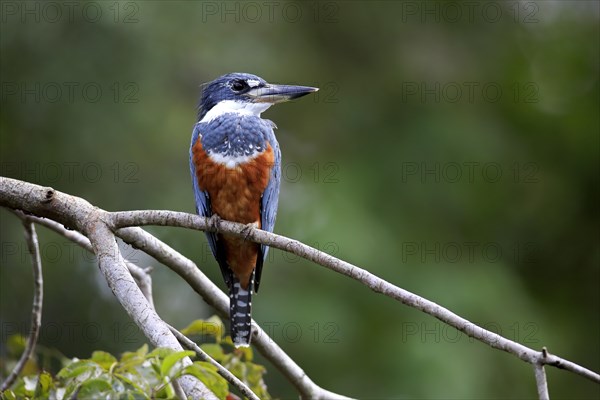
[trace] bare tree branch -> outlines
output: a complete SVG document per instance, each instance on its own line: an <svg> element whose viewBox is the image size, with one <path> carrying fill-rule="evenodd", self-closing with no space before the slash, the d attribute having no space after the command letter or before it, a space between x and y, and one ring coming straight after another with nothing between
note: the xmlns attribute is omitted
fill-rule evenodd
<svg viewBox="0 0 600 400"><path fill-rule="evenodd" d="M168 325L168 327L182 345L186 348L195 351L200 359L210 363L218 368L220 374L229 382L236 387L247 397L253 400L259 400L259 398L241 381L215 360L206 353L192 341L172 326ZM54 221L44 218L29 216L28 219L46 227L72 241L93 254L93 249L89 240L79 232L65 229L62 225ZM152 307L153 309L152 289L150 276L145 270L131 262L126 262L129 270ZM21 212L14 212L21 217L25 215ZM174 385L178 383L174 382Z"/></svg>
<svg viewBox="0 0 600 400"><path fill-rule="evenodd" d="M228 370L202 350L199 346L175 328L169 325L170 330L177 338L183 346L195 352L200 359L213 365L217 368L220 375L240 391L243 395L252 400L260 400L259 398L251 389Z"/></svg>
<svg viewBox="0 0 600 400"><path fill-rule="evenodd" d="M118 230L117 235L136 248L145 252L180 275L197 293L223 317L229 317L229 297L218 288L193 262L141 228L133 227ZM264 357L268 359L297 389L304 399L336 399L340 400L349 398L322 388L312 381L295 361L289 357L273 339L253 320L252 324L253 336L252 343Z"/></svg>
<svg viewBox="0 0 600 400"><path fill-rule="evenodd" d="M175 380L171 382L173 386L174 391L177 398L181 400L186 400L187 398L187 396L179 381L177 380Z"/></svg>
<svg viewBox="0 0 600 400"><path fill-rule="evenodd" d="M31 326L29 336L24 351L13 370L5 380L0 387L0 392L8 389L14 382L25 366L35 349L39 335L42 317L43 295L43 281L42 266L37 235L34 224L25 216L19 212L19 216L22 220L24 227L26 240L32 259L32 265L34 281L34 293L31 317Z"/></svg>
<svg viewBox="0 0 600 400"><path fill-rule="evenodd" d="M538 396L540 400L549 400L549 394L548 390L547 381L544 365L540 363L535 363L537 364L533 364Z"/></svg>
<svg viewBox="0 0 600 400"><path fill-rule="evenodd" d="M543 365L549 365L561 369L567 370L576 374L582 376L591 380L597 383L600 383L600 375L590 370L575 363L555 355L548 353L544 358L543 354L540 361Z"/></svg>
<svg viewBox="0 0 600 400"><path fill-rule="evenodd" d="M533 364L536 383L538 394L539 400L549 400L549 396L547 379L543 361L540 361ZM544 359L548 356L547 348L543 346L541 354Z"/></svg>
<svg viewBox="0 0 600 400"><path fill-rule="evenodd" d="M83 227L79 227L80 221L85 221L92 212L100 213L105 220L109 220L108 213L92 206L86 200L59 192L54 189L8 178L0 177L0 205L14 209L20 209L40 217L52 219L70 229L55 230L59 233L63 231L74 233L73 228L85 233ZM201 272L194 263L142 229L137 227L120 229L118 234L124 241L145 252L172 269L186 280L192 287L198 293L223 316L229 316L229 298ZM315 384L297 364L253 321L254 345L297 389L303 398L316 399L348 399L348 398L322 388ZM65 237L80 238L75 235L65 235ZM65 211L57 211L58 208Z"/></svg>
<svg viewBox="0 0 600 400"><path fill-rule="evenodd" d="M179 351L183 349L168 327L156 313L139 289L126 267L125 262L119 250L114 235L102 221L99 220L95 223L88 223L87 233L97 258L100 269L104 275L111 289L129 315L139 327L152 344L158 347L167 347ZM188 396L198 399L217 399L213 392L193 376L182 376L178 381ZM182 360L183 365L192 365L188 357Z"/></svg>
<svg viewBox="0 0 600 400"><path fill-rule="evenodd" d="M92 246L88 238L77 231L67 229L61 224L50 219L38 217L32 215L27 217L36 223L43 226L68 239L93 254ZM150 305L154 310L154 304L152 290L152 280L150 276L151 267L143 268L131 262L126 260L126 266L140 288L140 289L150 304Z"/></svg>
<svg viewBox="0 0 600 400"><path fill-rule="evenodd" d="M179 351L184 350L168 327L159 317L141 292L125 265L125 261L120 252L113 233L106 224L108 213L93 206L85 200L47 188L8 178L0 177L0 205L7 206L13 209L18 209L44 217L48 217L69 227L76 229L88 237L98 260L99 267L106 279L110 288L126 311L153 345L157 347L166 347ZM196 399L216 399L214 393L195 377L187 375L178 379L187 396ZM184 365L191 365L191 360L187 357L182 360Z"/></svg>
<svg viewBox="0 0 600 400"><path fill-rule="evenodd" d="M94 208L97 222L101 220L100 229L105 231L100 235L108 236L108 228L114 231L125 241L146 252L181 275L200 294L223 315L228 315L227 297L189 260L141 229L129 226L150 225L174 226L230 234L292 253L357 280L373 290L433 316L466 334L492 347L508 352L533 365L549 365L568 370L596 382L600 382L600 375L569 361L553 355L536 351L478 326L437 304L398 287L356 266L338 259L295 240L232 222L207 219L191 214L168 211L132 211L111 213ZM22 209L40 216L49 217L69 226L74 226L83 233L91 236L99 228L96 223L90 231L89 222L82 213L93 207L84 200L32 184L0 177L0 205L16 209ZM322 389L313 383L295 363L272 341L266 342L267 335L253 322L254 345L270 360L276 359L275 363L299 390L303 397L314 398L345 398ZM61 207L49 204L60 198ZM73 207L63 207L69 201Z"/></svg>
<svg viewBox="0 0 600 400"><path fill-rule="evenodd" d="M531 364L541 363L568 370L600 384L600 375L592 371L557 356L543 354L486 329L480 327L464 318L433 302L406 290L400 288L363 269L292 239L235 222L214 220L187 213L157 210L145 210L143 211L130 211L110 213L112 228L116 229L128 226L152 225L181 227L230 234L289 252L359 281L374 291L383 294L411 307L426 313L470 336L494 348L505 351Z"/></svg>
<svg viewBox="0 0 600 400"><path fill-rule="evenodd" d="M199 294L224 317L228 317L229 309L228 303L229 299L221 290L208 279L194 263L147 232L139 228L123 228L117 232L117 235L137 249L145 252L177 273ZM347 398L321 388L312 381L308 377L300 367L253 321L255 336L252 344L278 369L283 373L305 398L315 399L319 398L336 399L347 399ZM93 253L89 240L79 232L65 229L62 225L50 219L30 216L36 222L52 230Z"/></svg>

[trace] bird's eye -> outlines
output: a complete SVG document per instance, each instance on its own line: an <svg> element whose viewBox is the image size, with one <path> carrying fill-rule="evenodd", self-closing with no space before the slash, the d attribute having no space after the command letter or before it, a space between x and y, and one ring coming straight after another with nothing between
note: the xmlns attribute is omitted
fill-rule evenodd
<svg viewBox="0 0 600 400"><path fill-rule="evenodd" d="M240 80L236 80L232 82L231 87L233 91L239 92L247 88L247 84L244 81Z"/></svg>

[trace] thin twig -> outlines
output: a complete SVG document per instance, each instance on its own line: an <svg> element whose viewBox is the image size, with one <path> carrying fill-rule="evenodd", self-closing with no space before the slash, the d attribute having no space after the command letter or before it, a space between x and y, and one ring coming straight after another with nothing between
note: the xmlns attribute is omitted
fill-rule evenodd
<svg viewBox="0 0 600 400"><path fill-rule="evenodd" d="M93 254L93 248L88 238L77 231L66 229L63 225L52 220L31 215L27 217L36 223L45 227L73 242ZM154 304L152 290L152 280L150 274L152 267L142 268L132 262L126 260L126 266L138 285L140 289L150 304L150 305L154 310Z"/></svg>
<svg viewBox="0 0 600 400"><path fill-rule="evenodd" d="M229 317L229 297L224 293L190 260L166 244L142 229L137 227L119 229L116 234L127 243L138 249L143 251L178 274L210 305L223 317ZM253 334L252 343L264 357L268 360L293 384L304 399L347 400L351 398L326 390L317 385L302 369L253 319L252 326Z"/></svg>
<svg viewBox="0 0 600 400"><path fill-rule="evenodd" d="M191 261L150 234L140 228L125 228L116 232L124 241L145 252L177 273L199 294L224 317L228 316L229 308L228 297L202 273L200 269ZM252 342L262 354L297 388L303 398L312 399L350 399L335 393L331 392L316 385L294 361L253 321L253 330L256 334ZM35 222L48 228L70 240L93 253L89 240L83 235L76 231L67 229L62 225L50 219L30 216Z"/></svg>
<svg viewBox="0 0 600 400"><path fill-rule="evenodd" d="M113 229L131 226L153 225L181 227L229 234L292 253L320 265L352 278L365 285L374 291L392 298L406 305L424 312L434 317L468 335L494 348L505 351L531 364L538 362L542 356L541 352L534 350L491 331L484 329L447 309L429 300L394 285L359 267L325 253L296 240L238 223L223 220L215 224L209 219L197 215L179 212L156 210L146 210L142 211L129 211L109 213ZM556 356L550 356L543 358L545 364L568 370L600 384L600 375L590 370Z"/></svg>
<svg viewBox="0 0 600 400"><path fill-rule="evenodd" d="M195 352L200 359L211 364L217 368L220 375L239 390L243 395L252 400L260 400L258 396L243 382L205 352L195 343L175 328L169 325L171 331L183 346Z"/></svg>
<svg viewBox="0 0 600 400"><path fill-rule="evenodd" d="M125 262L117 245L115 236L108 228L103 220L99 219L95 221L89 221L86 230L97 258L100 269L113 292L127 313L141 329L144 334L155 347L167 347L179 351L183 350L176 338L172 335L168 327L151 306L136 284L126 267ZM195 377L186 375L177 379L187 396L197 399L217 399L213 392ZM191 361L187 357L182 360L183 365L190 365Z"/></svg>
<svg viewBox="0 0 600 400"><path fill-rule="evenodd" d="M34 293L31 317L31 328L25 349L13 370L1 385L0 390L3 391L9 388L14 382L25 366L28 360L34 352L37 342L41 325L43 298L43 281L42 266L37 235L34 224L26 216L19 215L23 222L28 248L32 258L32 262L34 282Z"/></svg>
<svg viewBox="0 0 600 400"><path fill-rule="evenodd" d="M48 228L58 234L72 241L91 253L93 253L92 245L87 237L76 231L67 229L62 225L52 220L33 216L28 216L31 220L39 224ZM155 309L153 300L152 289L152 281L150 276L151 268L149 267L145 269L138 266L130 261L126 261L126 265L142 292L148 301L152 309ZM177 381L172 382L176 395L181 399L186 399L185 393Z"/></svg>
<svg viewBox="0 0 600 400"><path fill-rule="evenodd" d="M90 232L90 213L103 222L103 228L107 226L127 242L139 248L147 243L146 252L173 269L188 281L196 282L195 289L222 314L227 315L227 297L202 274L191 270L195 267L193 263L139 228L118 229L129 226L150 225L176 226L214 232L228 233L292 253L357 280L373 290L433 316L466 334L493 347L510 353L531 364L539 363L565 369L600 383L600 375L565 359L549 354L545 357L541 353L482 328L442 307L437 304L391 284L363 269L319 251L298 241L236 223L224 221L212 225L207 219L195 215L168 211L137 211L110 213L92 206L86 200L26 182L0 177L0 205L53 219L67 226L74 227L84 233ZM280 358L276 364L306 398L344 398L316 386L293 361L272 341L269 346L261 342L261 338L268 337L253 323L254 343L267 358Z"/></svg>
<svg viewBox="0 0 600 400"><path fill-rule="evenodd" d="M76 229L89 238L100 268L109 286L125 310L155 347L165 347L178 351L184 350L173 334L152 308L129 272L119 249L114 235L107 225L107 213L82 199L59 192L51 188L43 187L8 178L0 177L0 205L44 217L53 219L69 228ZM216 399L215 395L203 382L192 376L183 376L177 379L186 392L186 397L194 399ZM182 360L185 366L191 364L191 360L187 357Z"/></svg>
<svg viewBox="0 0 600 400"><path fill-rule="evenodd" d="M177 380L173 380L171 383L173 387L175 394L179 400L186 400L187 398L186 394L184 390L180 384Z"/></svg>

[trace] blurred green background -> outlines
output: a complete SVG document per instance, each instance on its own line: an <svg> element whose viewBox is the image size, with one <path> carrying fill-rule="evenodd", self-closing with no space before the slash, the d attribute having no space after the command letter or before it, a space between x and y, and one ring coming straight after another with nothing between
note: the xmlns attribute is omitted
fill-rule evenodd
<svg viewBox="0 0 600 400"><path fill-rule="evenodd" d="M106 210L161 209L195 212L188 167L188 149L201 84L231 71L252 72L272 82L320 86L318 94L270 109L263 116L276 122L283 155L283 181L276 232L325 250L505 336L537 349L547 346L550 351L597 371L600 367L599 282L599 3L590 1L469 3L360 1L340 2L5 2L1 2L1 175L52 187L83 198ZM328 389L361 398L534 398L536 394L532 368L512 356L469 340L436 320L372 292L356 282L279 251L271 251L252 315L316 382ZM71 357L87 357L95 348L117 353L139 347L144 340L117 303L91 257L59 236L38 228L44 262L45 296L41 343ZM8 334L28 331L32 292L30 263L18 219L0 210L2 239L0 313L3 346ZM125 255L142 265L153 265L155 302L161 316L177 327L214 313L178 276L149 258L125 246ZM201 232L153 227L148 230L190 258L222 288L221 276ZM548 367L550 395L554 398L599 398L600 386L577 376ZM270 393L281 398L296 398L296 391L265 360Z"/></svg>

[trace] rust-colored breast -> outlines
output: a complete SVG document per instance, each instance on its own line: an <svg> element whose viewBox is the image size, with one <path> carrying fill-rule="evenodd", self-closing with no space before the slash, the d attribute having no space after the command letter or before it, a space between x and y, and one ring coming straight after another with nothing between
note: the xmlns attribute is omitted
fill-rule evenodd
<svg viewBox="0 0 600 400"><path fill-rule="evenodd" d="M260 228L260 207L261 197L268 184L274 161L274 153L272 147L268 144L266 150L247 162L228 169L225 165L214 162L204 150L200 138L193 146L193 161L196 167L196 175L200 189L209 193L212 211L223 219L248 224L253 223ZM242 287L247 288L250 276L255 267L259 248L257 244L227 235L219 235L219 240L223 240L227 262L240 281Z"/></svg>

